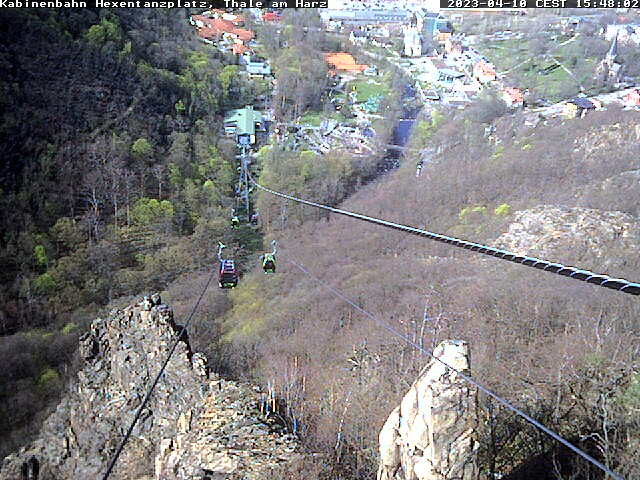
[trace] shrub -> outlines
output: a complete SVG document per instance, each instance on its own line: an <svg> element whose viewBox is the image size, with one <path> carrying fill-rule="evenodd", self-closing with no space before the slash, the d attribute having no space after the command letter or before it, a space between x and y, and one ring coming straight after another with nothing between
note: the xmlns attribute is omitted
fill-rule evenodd
<svg viewBox="0 0 640 480"><path fill-rule="evenodd" d="M61 331L62 334L66 335L71 333L77 329L77 325L75 323L71 322L65 324Z"/></svg>
<svg viewBox="0 0 640 480"><path fill-rule="evenodd" d="M50 272L45 272L45 273L37 277L35 283L37 292L41 294L49 295L53 293L56 287L56 282L52 276Z"/></svg>
<svg viewBox="0 0 640 480"><path fill-rule="evenodd" d="M496 159L502 157L504 150L504 146L502 145L498 145L495 149L495 150L491 157L492 159Z"/></svg>
<svg viewBox="0 0 640 480"><path fill-rule="evenodd" d="M505 216L509 214L510 210L510 205L506 203L502 203L494 209L494 213L497 215L501 216Z"/></svg>
<svg viewBox="0 0 640 480"><path fill-rule="evenodd" d="M482 215L486 214L486 207L484 206L476 206L471 209L472 212L482 214Z"/></svg>
<svg viewBox="0 0 640 480"><path fill-rule="evenodd" d="M459 213L458 216L461 222L465 223L470 213L482 215L486 215L486 207L481 205L476 206L463 208Z"/></svg>
<svg viewBox="0 0 640 480"><path fill-rule="evenodd" d="M56 371L49 367L47 367L39 376L37 380L37 385L38 389L46 391L50 389L54 385L59 381L59 375Z"/></svg>

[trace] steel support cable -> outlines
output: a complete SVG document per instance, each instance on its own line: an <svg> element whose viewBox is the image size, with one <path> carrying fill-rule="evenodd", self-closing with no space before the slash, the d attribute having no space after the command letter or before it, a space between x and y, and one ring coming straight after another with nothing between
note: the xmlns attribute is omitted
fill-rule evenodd
<svg viewBox="0 0 640 480"><path fill-rule="evenodd" d="M633 295L640 296L640 283L633 282L620 278L613 278L604 274L599 274L589 271L533 257L525 256L504 250L412 227L387 221L298 198L265 187L256 182L253 178L248 177L259 189L280 197L319 208L350 217L362 220L433 240L505 260L578 280L595 285Z"/></svg>
<svg viewBox="0 0 640 480"><path fill-rule="evenodd" d="M458 370L439 358L433 355L432 351L425 349L386 323L362 308L355 303L315 276L302 266L287 256L283 253L278 253L283 257L315 281L359 311L370 318L397 337L410 345L419 351L426 354L446 367L455 372L463 379L471 384L534 426L600 469L605 473L615 480L624 480L623 478L589 455L558 435L524 412L477 382L468 375Z"/></svg>
<svg viewBox="0 0 640 480"><path fill-rule="evenodd" d="M146 393L141 403L131 424L117 448L108 465L107 469L101 480L107 480L133 431L133 430L152 394L179 343L181 340L199 305L204 295L217 271L213 270L193 309L190 314L186 322L183 326L160 370L156 376L151 386Z"/></svg>

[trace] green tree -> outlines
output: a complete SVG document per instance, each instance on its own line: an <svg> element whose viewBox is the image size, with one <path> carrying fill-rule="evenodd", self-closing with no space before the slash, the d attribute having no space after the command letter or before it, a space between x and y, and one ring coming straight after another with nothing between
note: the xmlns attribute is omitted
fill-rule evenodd
<svg viewBox="0 0 640 480"><path fill-rule="evenodd" d="M510 205L506 203L502 203L494 209L494 213L497 215L501 216L505 216L509 214L510 210Z"/></svg>
<svg viewBox="0 0 640 480"><path fill-rule="evenodd" d="M72 218L66 217L60 217L50 229L49 232L54 241L61 245L65 250L72 249L81 244L84 239L76 223ZM62 253L62 250L59 245L58 249L58 253Z"/></svg>
<svg viewBox="0 0 640 480"><path fill-rule="evenodd" d="M59 375L56 371L49 367L47 367L39 376L37 380L37 386L40 390L47 391L56 385L59 379Z"/></svg>
<svg viewBox="0 0 640 480"><path fill-rule="evenodd" d="M147 139L143 138L139 138L131 145L131 152L134 157L138 159L146 159L150 158L153 152L153 148Z"/></svg>
<svg viewBox="0 0 640 480"><path fill-rule="evenodd" d="M321 100L327 85L327 66L319 52L310 54L303 46L299 45L283 50L275 61L277 70L277 87L276 96L278 100L275 105L278 110L277 115L285 115L289 118L296 118L310 108L320 109L322 105Z"/></svg>
<svg viewBox="0 0 640 480"><path fill-rule="evenodd" d="M100 45L104 45L108 42L120 43L122 37L122 33L119 26L115 21L103 18L100 23L90 27L85 34L85 38Z"/></svg>
<svg viewBox="0 0 640 480"><path fill-rule="evenodd" d="M43 245L36 245L34 249L34 256L35 262L37 267L46 267L48 262L47 256Z"/></svg>
<svg viewBox="0 0 640 480"><path fill-rule="evenodd" d="M175 214L174 205L168 200L159 200L145 197L137 200L134 204L131 210L131 217L132 225L130 235L144 241L138 250L154 249L170 243L173 227L172 227Z"/></svg>
<svg viewBox="0 0 640 480"><path fill-rule="evenodd" d="M56 286L56 282L52 276L50 272L46 272L36 278L35 283L36 289L38 293L44 295L49 296L55 293Z"/></svg>
<svg viewBox="0 0 640 480"><path fill-rule="evenodd" d="M174 213L174 208L171 202L167 200L159 201L155 199L146 198L142 198L137 200L133 206L131 216L133 224L140 226L149 226L158 223L165 223L172 220Z"/></svg>
<svg viewBox="0 0 640 480"><path fill-rule="evenodd" d="M238 76L238 67L235 65L226 65L220 72L217 76L219 82L222 90L223 108L228 108L231 96L231 92L233 85L239 81Z"/></svg>
<svg viewBox="0 0 640 480"><path fill-rule="evenodd" d="M210 114L219 112L221 103L217 100L222 96L222 90L218 80L218 76L220 69L220 63L214 61L209 58L207 52L201 51L191 53L188 58L187 65L182 71L178 78L181 88L186 92L188 97L185 102L186 109L185 113L190 124L193 125L197 119L204 114Z"/></svg>

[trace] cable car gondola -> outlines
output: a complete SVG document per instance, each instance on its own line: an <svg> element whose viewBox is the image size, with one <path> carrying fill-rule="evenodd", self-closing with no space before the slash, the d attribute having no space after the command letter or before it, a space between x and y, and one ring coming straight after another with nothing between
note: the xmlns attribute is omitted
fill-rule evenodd
<svg viewBox="0 0 640 480"><path fill-rule="evenodd" d="M219 277L219 288L233 288L237 286L238 278L237 273L235 267L234 260L222 260L220 264Z"/></svg>
<svg viewBox="0 0 640 480"><path fill-rule="evenodd" d="M219 288L234 288L238 282L238 278L235 266L235 262L231 259L227 259L223 260L221 257L222 250L227 247L221 242L219 242L218 258L220 262L219 273Z"/></svg>
<svg viewBox="0 0 640 480"><path fill-rule="evenodd" d="M277 250L276 247L276 242L274 239L271 243L273 246L273 251L270 253L265 253L262 257L261 255L263 269L265 274L274 273L276 272L276 262L275 255Z"/></svg>

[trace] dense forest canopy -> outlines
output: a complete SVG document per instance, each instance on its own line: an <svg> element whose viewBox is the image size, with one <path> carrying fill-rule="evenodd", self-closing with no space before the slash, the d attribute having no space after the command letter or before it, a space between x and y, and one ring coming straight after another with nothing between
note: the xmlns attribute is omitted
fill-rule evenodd
<svg viewBox="0 0 640 480"><path fill-rule="evenodd" d="M190 52L194 39L186 20L186 12L120 11L116 14L91 10L31 11L16 10L2 13L3 31L2 136L4 167L2 178L2 242L7 268L3 269L5 292L3 332L13 332L21 325L41 324L51 312L51 290L61 292L67 289L63 310L71 311L79 305L72 298L82 294L81 277L72 288L55 270L65 258L79 259L119 245L112 240L122 233L109 230L145 223L134 207L140 199L152 197L174 203L177 196L182 196L180 181L194 175L198 162L214 161L203 120L212 114L220 86L206 77L215 77L221 67L220 62L198 62L204 52ZM115 256L93 262L95 268L117 269L119 261L126 266L127 258ZM114 295L99 288L94 300L100 304ZM193 228L192 219L185 219L180 227ZM76 255L78 249L85 250L85 255ZM182 113L176 106L187 105Z"/></svg>

